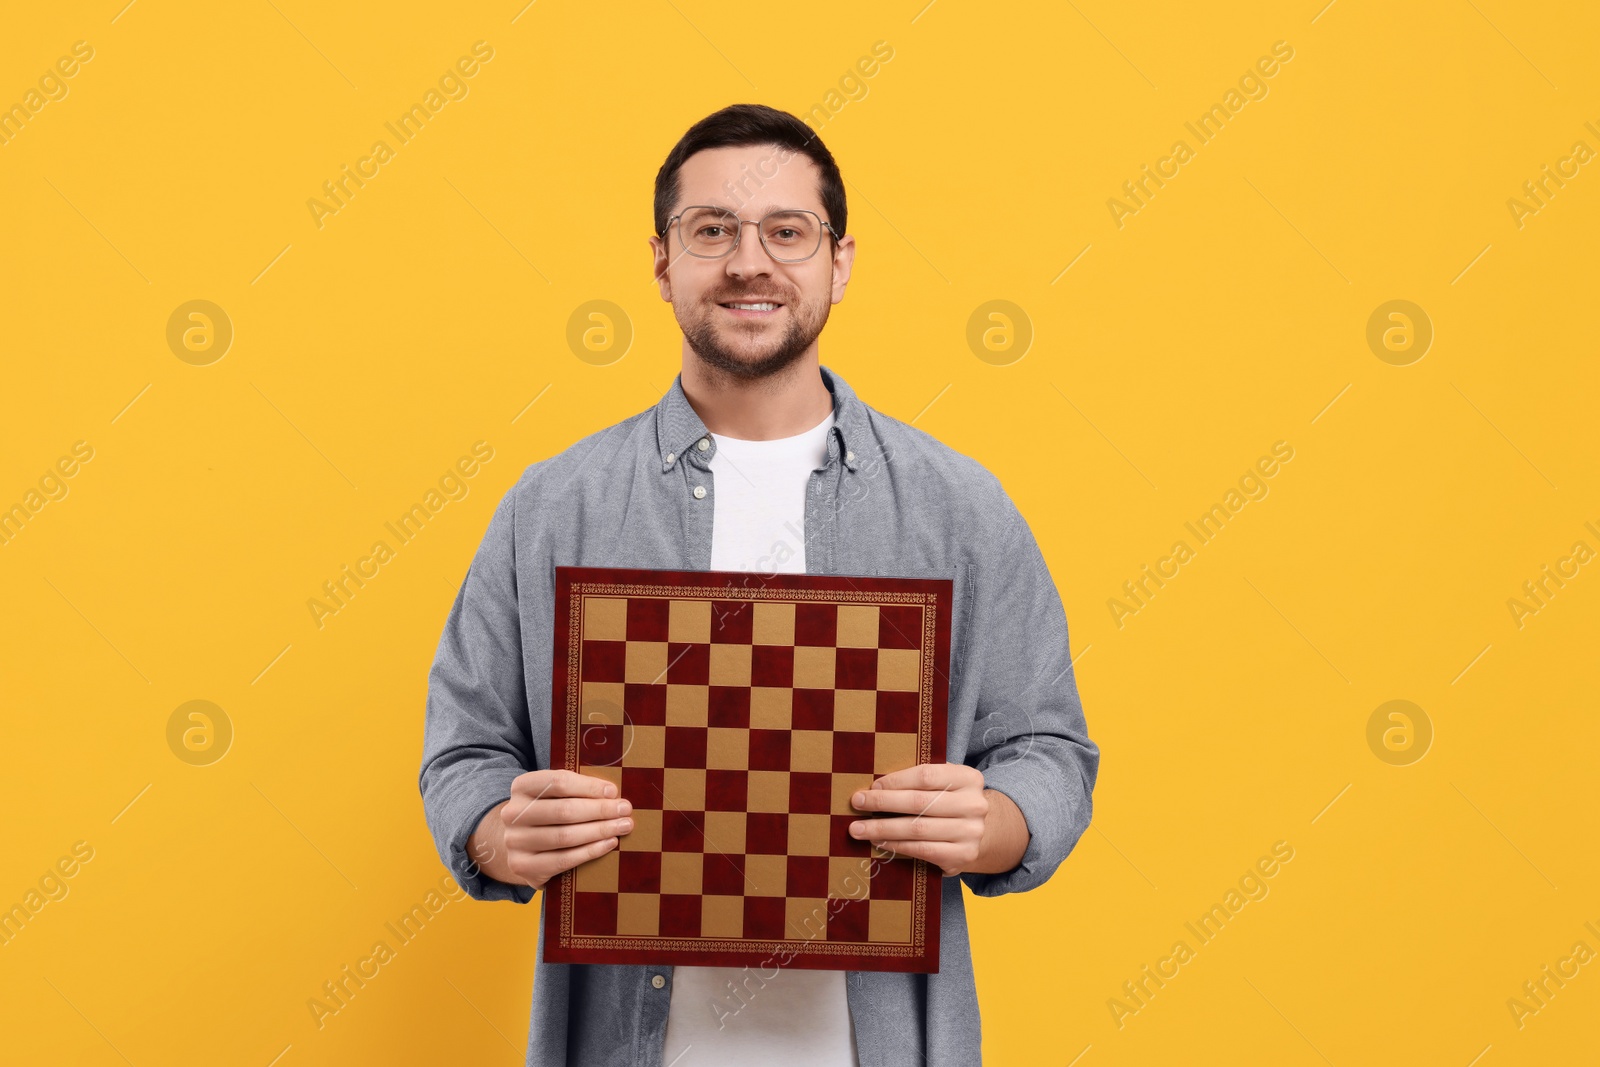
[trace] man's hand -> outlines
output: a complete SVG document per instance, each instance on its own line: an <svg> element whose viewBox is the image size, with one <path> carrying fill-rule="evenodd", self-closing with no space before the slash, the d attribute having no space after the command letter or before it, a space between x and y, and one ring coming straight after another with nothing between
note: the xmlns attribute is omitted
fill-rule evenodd
<svg viewBox="0 0 1600 1067"><path fill-rule="evenodd" d="M856 792L851 803L859 810L907 813L912 817L865 819L851 825L851 834L893 853L923 859L939 866L946 877L966 872L1003 873L1019 864L1030 837L1020 810L1004 793L985 789L982 771L962 764L924 764L885 775L873 782L870 789Z"/></svg>
<svg viewBox="0 0 1600 1067"><path fill-rule="evenodd" d="M468 841L468 854L484 873L500 881L542 889L550 879L619 845L619 836L632 830L631 802L617 798L617 788L605 779L564 770L539 770L521 774L512 783L512 797L487 813Z"/></svg>

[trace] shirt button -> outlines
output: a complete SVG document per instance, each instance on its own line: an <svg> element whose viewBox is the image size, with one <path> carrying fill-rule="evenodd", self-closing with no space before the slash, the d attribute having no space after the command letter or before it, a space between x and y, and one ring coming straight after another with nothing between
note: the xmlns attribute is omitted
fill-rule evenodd
<svg viewBox="0 0 1600 1067"><path fill-rule="evenodd" d="M675 453L669 452L666 457L666 463L670 466L675 460Z"/></svg>
<svg viewBox="0 0 1600 1067"><path fill-rule="evenodd" d="M697 499L703 499L706 494L706 488L702 485L696 485L693 490L693 496Z"/></svg>
<svg viewBox="0 0 1600 1067"><path fill-rule="evenodd" d="M697 448L701 451L706 451L710 446L710 440L703 438L697 442Z"/></svg>
<svg viewBox="0 0 1600 1067"><path fill-rule="evenodd" d="M847 451L845 457L846 461L853 462L855 457L853 451Z"/></svg>
<svg viewBox="0 0 1600 1067"><path fill-rule="evenodd" d="M663 988L665 984L665 977L659 974L657 974L651 977L651 984L654 988L659 989Z"/></svg>

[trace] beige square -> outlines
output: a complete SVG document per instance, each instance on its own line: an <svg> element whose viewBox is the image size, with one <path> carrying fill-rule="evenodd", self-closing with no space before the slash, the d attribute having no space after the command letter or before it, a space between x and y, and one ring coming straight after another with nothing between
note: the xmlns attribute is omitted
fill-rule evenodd
<svg viewBox="0 0 1600 1067"><path fill-rule="evenodd" d="M685 811L702 811L705 806L705 773L704 769L679 768L665 768L664 773L664 808Z"/></svg>
<svg viewBox="0 0 1600 1067"><path fill-rule="evenodd" d="M876 694L874 690L836 690L834 698L834 729L842 731L874 732L876 728Z"/></svg>
<svg viewBox="0 0 1600 1067"><path fill-rule="evenodd" d="M828 897L833 898L866 899L871 891L869 881L873 863L869 858L852 857L829 857L829 882Z"/></svg>
<svg viewBox="0 0 1600 1067"><path fill-rule="evenodd" d="M879 649L877 655L877 690L919 692L921 684L921 651L916 649Z"/></svg>
<svg viewBox="0 0 1600 1067"><path fill-rule="evenodd" d="M663 852L661 858L661 893L698 894L702 890L702 854L698 852Z"/></svg>
<svg viewBox="0 0 1600 1067"><path fill-rule="evenodd" d="M789 812L789 771L753 770L748 773L747 810L751 812Z"/></svg>
<svg viewBox="0 0 1600 1067"><path fill-rule="evenodd" d="M576 890L586 892L616 892L618 888L619 870L618 850L613 849L600 856L580 864L574 869Z"/></svg>
<svg viewBox="0 0 1600 1067"><path fill-rule="evenodd" d="M788 854L798 856L827 856L829 851L829 836L831 816L824 814L791 814L788 819Z"/></svg>
<svg viewBox="0 0 1600 1067"><path fill-rule="evenodd" d="M621 778L621 766L604 766L580 765L577 772L581 775L603 779L617 787L620 796Z"/></svg>
<svg viewBox="0 0 1600 1067"><path fill-rule="evenodd" d="M665 712L667 723L674 726L707 726L709 686L672 683L666 685Z"/></svg>
<svg viewBox="0 0 1600 1067"><path fill-rule="evenodd" d="M879 630L879 613L877 605L840 605L837 610L837 623L836 646L843 647L874 648L878 646Z"/></svg>
<svg viewBox="0 0 1600 1067"><path fill-rule="evenodd" d="M752 645L743 644L711 644L709 648L709 681L710 685L748 687L751 683Z"/></svg>
<svg viewBox="0 0 1600 1067"><path fill-rule="evenodd" d="M748 768L749 746L749 732L741 728L712 727L707 730L707 768L714 769L744 770Z"/></svg>
<svg viewBox="0 0 1600 1067"><path fill-rule="evenodd" d="M794 730L791 734L790 770L797 771L830 772L833 764L833 732L823 730Z"/></svg>
<svg viewBox="0 0 1600 1067"><path fill-rule="evenodd" d="M617 724L623 722L624 684L586 681L580 684L580 724L603 723Z"/></svg>
<svg viewBox="0 0 1600 1067"><path fill-rule="evenodd" d="M618 919L617 934L625 936L657 936L659 931L659 893L618 893Z"/></svg>
<svg viewBox="0 0 1600 1067"><path fill-rule="evenodd" d="M791 688L768 687L753 687L751 691L751 727L757 729L790 729L792 721L793 692Z"/></svg>
<svg viewBox="0 0 1600 1067"><path fill-rule="evenodd" d="M873 900L869 906L868 941L875 942L909 943L911 939L911 901Z"/></svg>
<svg viewBox="0 0 1600 1067"><path fill-rule="evenodd" d="M794 641L795 607L792 603L777 603L758 601L753 604L752 628L754 644L773 645L792 645Z"/></svg>
<svg viewBox="0 0 1600 1067"><path fill-rule="evenodd" d="M863 812L852 805L851 798L856 790L868 791L875 776L867 773L839 772L832 775L832 798L830 813L840 815L859 815Z"/></svg>
<svg viewBox="0 0 1600 1067"><path fill-rule="evenodd" d="M668 650L666 642L629 641L625 647L624 681L632 683L658 684L663 682L668 661Z"/></svg>
<svg viewBox="0 0 1600 1067"><path fill-rule="evenodd" d="M836 652L833 646L797 646L794 650L793 684L795 688L822 689L832 689L835 684L835 670Z"/></svg>
<svg viewBox="0 0 1600 1067"><path fill-rule="evenodd" d="M701 937L742 938L744 926L744 900L743 896L707 895L702 898Z"/></svg>
<svg viewBox="0 0 1600 1067"><path fill-rule="evenodd" d="M826 898L790 897L786 903L786 940L821 941L826 940L826 930L828 911Z"/></svg>
<svg viewBox="0 0 1600 1067"><path fill-rule="evenodd" d="M665 726L634 726L624 729L623 743L626 748L621 762L623 766L645 768L660 767L664 765Z"/></svg>
<svg viewBox="0 0 1600 1067"><path fill-rule="evenodd" d="M915 734L895 733L891 734L878 734L875 739L874 772L879 776L917 765L917 738Z"/></svg>
<svg viewBox="0 0 1600 1067"><path fill-rule="evenodd" d="M753 854L746 857L746 896L782 896L786 894L787 880L787 859L785 855Z"/></svg>
<svg viewBox="0 0 1600 1067"><path fill-rule="evenodd" d="M707 811L705 815L705 852L710 853L738 854L744 852L746 845L746 812Z"/></svg>
<svg viewBox="0 0 1600 1067"><path fill-rule="evenodd" d="M629 797L635 806L630 815L634 824L633 829L620 835L618 850L650 852L662 850L662 812L659 807L659 798L636 799ZM653 807L640 807L642 803L649 803Z"/></svg>
<svg viewBox="0 0 1600 1067"><path fill-rule="evenodd" d="M626 640L626 599L584 596L582 608L582 633L585 640Z"/></svg>
<svg viewBox="0 0 1600 1067"><path fill-rule="evenodd" d="M710 639L711 615L711 602L704 600L694 601L670 600L669 607L668 641L676 643L708 643Z"/></svg>

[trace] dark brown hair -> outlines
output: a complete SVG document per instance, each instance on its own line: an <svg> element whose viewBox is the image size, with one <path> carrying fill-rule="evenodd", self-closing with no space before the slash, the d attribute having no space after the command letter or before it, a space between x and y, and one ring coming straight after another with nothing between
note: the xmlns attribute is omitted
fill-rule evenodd
<svg viewBox="0 0 1600 1067"><path fill-rule="evenodd" d="M679 172L684 162L695 153L708 149L771 144L808 157L820 170L820 197L827 220L838 235L846 234L846 195L840 171L832 155L813 129L791 114L760 104L735 104L724 108L696 122L674 146L655 177L654 218L656 236L663 237L680 191ZM752 175L753 181L760 182L760 175Z"/></svg>

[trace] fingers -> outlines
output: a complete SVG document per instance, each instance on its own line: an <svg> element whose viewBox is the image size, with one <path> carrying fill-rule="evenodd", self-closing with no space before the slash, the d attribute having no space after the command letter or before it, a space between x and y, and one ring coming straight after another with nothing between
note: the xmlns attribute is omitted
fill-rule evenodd
<svg viewBox="0 0 1600 1067"><path fill-rule="evenodd" d="M868 819L852 824L852 835L860 839L878 842L916 841L929 842L957 842L981 837L982 825L962 818L928 818L909 816L904 817ZM857 825L861 826L860 833L853 828Z"/></svg>
<svg viewBox="0 0 1600 1067"><path fill-rule="evenodd" d="M506 826L538 826L589 822L626 816L632 812L632 803L625 799L615 800L608 799L602 800L572 797L546 797L542 799L525 799L514 796L507 804L503 816Z"/></svg>
<svg viewBox="0 0 1600 1067"><path fill-rule="evenodd" d="M602 778L560 769L543 769L524 773L513 780L511 790L513 798L520 796L532 799L542 799L546 797L583 797L601 799L615 798L618 794L616 786Z"/></svg>
<svg viewBox="0 0 1600 1067"><path fill-rule="evenodd" d="M512 870L524 878L533 888L543 888L549 880L566 871L605 854L618 846L620 840L613 835L579 846L536 854L513 855L510 864Z"/></svg>
<svg viewBox="0 0 1600 1067"><path fill-rule="evenodd" d="M922 764L886 774L873 783L873 789L909 790L982 789L983 776L981 771L963 764L940 763L936 764Z"/></svg>
<svg viewBox="0 0 1600 1067"><path fill-rule="evenodd" d="M988 800L981 791L963 790L933 790L884 788L874 788L857 791L852 804L862 811L889 811L945 818L980 817L987 813Z"/></svg>
<svg viewBox="0 0 1600 1067"><path fill-rule="evenodd" d="M633 819L626 817L573 823L507 827L505 834L507 848L514 853L551 853L586 845L595 841L630 833L633 827Z"/></svg>
<svg viewBox="0 0 1600 1067"><path fill-rule="evenodd" d="M946 875L963 870L977 858L977 849L975 845L937 841L905 841L887 840L882 843L881 849L900 858L922 859L939 866Z"/></svg>

